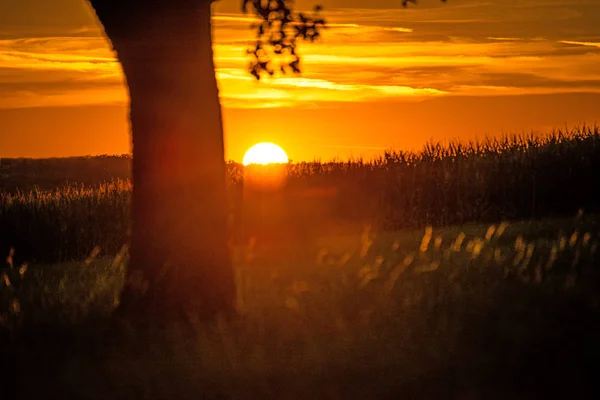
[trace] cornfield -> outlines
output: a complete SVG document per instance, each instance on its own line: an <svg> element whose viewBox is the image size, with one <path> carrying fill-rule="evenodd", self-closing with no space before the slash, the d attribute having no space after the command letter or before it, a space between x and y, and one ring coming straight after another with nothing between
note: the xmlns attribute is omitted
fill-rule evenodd
<svg viewBox="0 0 600 400"><path fill-rule="evenodd" d="M476 142L430 143L419 152L390 151L371 161L360 160L294 163L287 165L287 179L278 197L285 208L285 219L279 214L271 215L285 224L303 226L303 232L320 229L325 225L370 223L379 229L390 230L411 227L458 225L469 223L485 223L504 220L572 216L582 209L588 212L598 212L600 204L594 194L600 191L600 127L583 126L569 131L553 131L546 135L513 135ZM129 157L105 157L44 160L1 159L0 168L0 254L7 254L13 247L17 259L53 262L85 258L96 246L113 255L127 242L130 198ZM256 205L244 203L244 166L230 162L227 167L232 219L239 224Z"/></svg>

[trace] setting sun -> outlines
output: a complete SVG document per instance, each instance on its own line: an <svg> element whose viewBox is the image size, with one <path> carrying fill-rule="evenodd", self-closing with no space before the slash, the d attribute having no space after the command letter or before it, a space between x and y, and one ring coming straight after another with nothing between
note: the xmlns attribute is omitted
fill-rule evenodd
<svg viewBox="0 0 600 400"><path fill-rule="evenodd" d="M273 143L262 142L253 146L244 154L243 163L246 166L250 164L260 164L262 165L278 163L279 164L288 162L288 157L284 150L279 146Z"/></svg>

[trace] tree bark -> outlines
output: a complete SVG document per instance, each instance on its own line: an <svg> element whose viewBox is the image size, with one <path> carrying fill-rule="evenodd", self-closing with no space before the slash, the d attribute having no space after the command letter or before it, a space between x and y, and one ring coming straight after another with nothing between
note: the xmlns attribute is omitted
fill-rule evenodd
<svg viewBox="0 0 600 400"><path fill-rule="evenodd" d="M212 317L217 313L234 311L235 285L228 244L227 205L222 116L214 67L211 28L211 0L90 0L118 56L129 88L133 150L133 183L130 262L127 281L121 297L120 311L126 315L161 321L197 315Z"/></svg>

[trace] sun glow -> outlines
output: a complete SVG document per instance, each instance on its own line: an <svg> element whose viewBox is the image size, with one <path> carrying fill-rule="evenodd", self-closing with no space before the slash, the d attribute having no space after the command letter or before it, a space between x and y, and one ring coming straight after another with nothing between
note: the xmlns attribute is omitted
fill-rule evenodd
<svg viewBox="0 0 600 400"><path fill-rule="evenodd" d="M247 166L251 164L258 164L262 165L273 164L284 164L288 162L288 157L284 150L279 146L273 143L262 142L264 143L259 143L251 147L245 154L243 158L243 165Z"/></svg>

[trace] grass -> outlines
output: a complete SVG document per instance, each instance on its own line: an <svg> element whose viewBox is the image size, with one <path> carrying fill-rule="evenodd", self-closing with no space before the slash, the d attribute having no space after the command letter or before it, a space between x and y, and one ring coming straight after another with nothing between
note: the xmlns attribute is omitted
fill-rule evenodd
<svg viewBox="0 0 600 400"><path fill-rule="evenodd" d="M576 218L515 223L382 232L368 231L287 244L255 243L235 249L240 315L237 320L187 326L172 326L160 332L146 332L111 323L110 316L123 281L125 258L90 258L84 262L6 268L0 294L4 333L0 348L8 361L4 366L20 378L4 387L18 390L18 399L52 395L57 398L115 399L280 398L380 399L405 397L424 398L492 398L585 397L595 391L593 367L600 358L599 275L598 249L600 234L597 216L580 215Z"/></svg>
<svg viewBox="0 0 600 400"><path fill-rule="evenodd" d="M5 383L0 392L10 398L153 399L243 398L310 399L463 398L497 398L590 397L598 392L593 373L600 358L600 289L598 181L596 174L600 166L600 132L596 126L565 132L556 131L546 136L515 136L475 143L426 146L420 153L389 152L375 161L289 164L287 183L280 195L254 203L243 197L243 169L229 164L230 203L237 233L253 217L272 230L253 243L241 234L234 249L240 316L234 320L173 325L159 331L135 328L112 317L123 282L127 260L130 184L127 180L102 181L128 177L128 158L87 158L63 160L0 160L0 253L10 255L0 273L0 375ZM273 213L274 225L267 215L244 215L261 207ZM66 181L87 184L57 187Z"/></svg>

